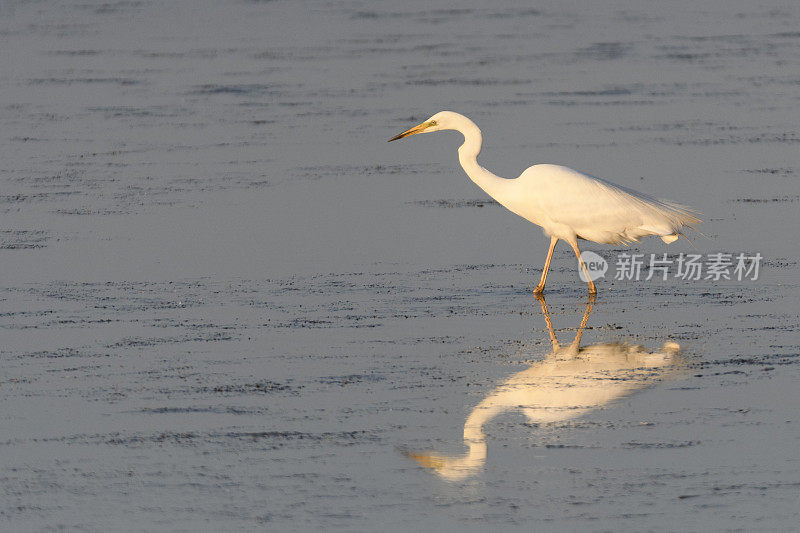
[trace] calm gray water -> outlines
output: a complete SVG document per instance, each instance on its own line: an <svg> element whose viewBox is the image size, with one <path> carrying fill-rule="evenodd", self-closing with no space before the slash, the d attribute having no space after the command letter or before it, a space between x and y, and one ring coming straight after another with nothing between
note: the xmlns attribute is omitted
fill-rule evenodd
<svg viewBox="0 0 800 533"><path fill-rule="evenodd" d="M800 348L799 277L800 5L786 1L404 2L330 1L5 1L0 7L0 530L9 531L523 531L792 531L800 519ZM760 253L764 258L758 280L599 280L599 296L590 308L569 247L556 249L545 310L532 296L549 243L537 228L492 203L457 167L457 133L420 136L389 144L384 141L444 108L470 115L484 131L483 165L511 178L533 163L559 163L698 208L705 219L695 252ZM612 262L619 252L695 254L689 243L649 240L629 249L586 244Z"/></svg>

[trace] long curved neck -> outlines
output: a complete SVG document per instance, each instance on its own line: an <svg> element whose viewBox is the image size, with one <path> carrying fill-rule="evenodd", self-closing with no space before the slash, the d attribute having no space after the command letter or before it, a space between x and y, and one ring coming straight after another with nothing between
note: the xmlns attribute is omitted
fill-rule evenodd
<svg viewBox="0 0 800 533"><path fill-rule="evenodd" d="M492 197L503 203L503 193L507 188L510 181L495 175L478 164L477 158L482 146L482 135L480 129L468 118L464 116L454 128L464 136L464 142L458 149L460 164L470 179Z"/></svg>

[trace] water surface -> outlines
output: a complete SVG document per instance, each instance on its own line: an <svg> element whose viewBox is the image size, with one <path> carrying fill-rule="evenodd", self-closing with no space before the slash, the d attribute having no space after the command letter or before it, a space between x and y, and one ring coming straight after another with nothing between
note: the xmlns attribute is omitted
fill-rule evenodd
<svg viewBox="0 0 800 533"><path fill-rule="evenodd" d="M798 521L798 361L798 99L800 95L800 10L793 3L716 2L468 2L250 1L202 2L131 1L5 2L0 9L0 269L0 353L2 528L15 531L409 530L791 530ZM516 408L501 412L480 427L487 454L463 476L443 476L406 454L465 455L465 425L475 408L529 369L543 368L554 350L540 304L532 296L548 246L539 230L493 203L459 170L456 133L420 136L389 144L384 141L443 108L470 115L484 131L483 165L511 178L533 163L561 163L701 210L705 237L693 238L699 252L762 253L764 260L758 281L602 281L579 343L583 347L627 347L635 386L602 402L583 402L581 415L536 422ZM546 296L555 336L568 346L588 308L569 247L556 250ZM633 249L643 253L694 252L688 243L649 240ZM635 358L658 353L681 369L641 368ZM586 245L611 260L622 248Z"/></svg>

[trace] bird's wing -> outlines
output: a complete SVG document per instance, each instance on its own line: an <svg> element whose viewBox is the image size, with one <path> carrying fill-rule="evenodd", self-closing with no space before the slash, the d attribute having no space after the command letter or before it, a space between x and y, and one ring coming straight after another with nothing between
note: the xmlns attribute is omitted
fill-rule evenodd
<svg viewBox="0 0 800 533"><path fill-rule="evenodd" d="M701 221L686 207L640 193L566 167L554 165L536 165L526 170L519 178L531 205L535 205L551 222L570 227L578 237L599 242L619 242L634 241L645 235L667 235L679 233L684 226L693 226Z"/></svg>

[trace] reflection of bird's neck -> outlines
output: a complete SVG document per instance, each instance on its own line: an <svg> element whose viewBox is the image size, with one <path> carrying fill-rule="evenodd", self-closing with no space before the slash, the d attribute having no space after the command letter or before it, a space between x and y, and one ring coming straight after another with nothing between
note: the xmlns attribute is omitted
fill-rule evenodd
<svg viewBox="0 0 800 533"><path fill-rule="evenodd" d="M487 448L486 437L482 429L485 424L502 410L491 404L487 405L485 400L473 409L464 426L464 443L468 449L466 454L453 457L439 456L436 470L440 476L453 481L463 479L475 474L485 464L487 456Z"/></svg>
<svg viewBox="0 0 800 533"><path fill-rule="evenodd" d="M438 474L444 478L453 481L464 479L474 475L482 469L486 461L488 448L485 440L485 436L481 435L482 440L468 440L464 442L468 447L467 453L461 456L445 458L442 465L438 470Z"/></svg>
<svg viewBox="0 0 800 533"><path fill-rule="evenodd" d="M472 449L473 445L480 443L485 443L486 438L482 430L483 426L504 409L497 407L491 396L485 399L473 409L465 422L464 429L464 442Z"/></svg>
<svg viewBox="0 0 800 533"><path fill-rule="evenodd" d="M482 146L482 135L480 129L468 118L462 116L462 120L453 127L464 136L464 142L458 149L460 164L470 179L492 197L503 203L504 192L508 187L510 180L500 178L478 164L477 158Z"/></svg>

